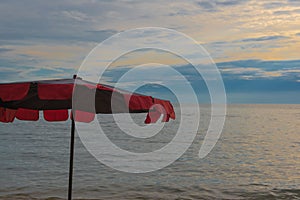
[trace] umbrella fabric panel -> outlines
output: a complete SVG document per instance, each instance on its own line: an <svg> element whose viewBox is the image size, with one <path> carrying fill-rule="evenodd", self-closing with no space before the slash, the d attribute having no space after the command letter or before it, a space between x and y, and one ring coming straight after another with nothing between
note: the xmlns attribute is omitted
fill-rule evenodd
<svg viewBox="0 0 300 200"><path fill-rule="evenodd" d="M12 122L14 121L15 117L17 111L12 109L0 107L0 121L5 123Z"/></svg>
<svg viewBox="0 0 300 200"><path fill-rule="evenodd" d="M163 112L164 115L164 109L161 109L161 106L157 105L155 105L153 110L150 111L147 115L145 120L145 124L156 123L160 117Z"/></svg>
<svg viewBox="0 0 300 200"><path fill-rule="evenodd" d="M130 110L134 111L135 110L149 110L153 104L153 98L150 96L141 96L134 94L124 94L124 97L126 101L126 103Z"/></svg>
<svg viewBox="0 0 300 200"><path fill-rule="evenodd" d="M169 118L174 119L175 119L175 114L174 109L171 103L168 101L163 100L159 99L154 99L154 103L157 104L162 105L162 106L165 110L166 114L165 112L165 116L163 120L164 121L166 122L169 121Z"/></svg>
<svg viewBox="0 0 300 200"><path fill-rule="evenodd" d="M83 122L88 123L93 121L95 117L95 114L93 113L83 111L77 110L75 112L75 121L78 122ZM71 118L73 118L72 111L71 113Z"/></svg>
<svg viewBox="0 0 300 200"><path fill-rule="evenodd" d="M60 121L64 121L68 120L69 117L68 110L44 110L43 112L44 116L44 119L47 121L51 122Z"/></svg>
<svg viewBox="0 0 300 200"><path fill-rule="evenodd" d="M33 110L29 109L19 108L16 113L16 118L20 120L33 121L37 121L39 118L39 111L37 110Z"/></svg>
<svg viewBox="0 0 300 200"><path fill-rule="evenodd" d="M23 99L27 94L29 90L30 86L30 83L14 83L10 84L0 84L0 96L1 100L5 102L10 101L14 101Z"/></svg>
<svg viewBox="0 0 300 200"><path fill-rule="evenodd" d="M147 124L152 123L156 123L159 118L163 115L162 122L168 122L170 118L173 119L175 119L175 113L172 104L168 101L157 99L153 99L154 103L151 110L148 113L145 122Z"/></svg>

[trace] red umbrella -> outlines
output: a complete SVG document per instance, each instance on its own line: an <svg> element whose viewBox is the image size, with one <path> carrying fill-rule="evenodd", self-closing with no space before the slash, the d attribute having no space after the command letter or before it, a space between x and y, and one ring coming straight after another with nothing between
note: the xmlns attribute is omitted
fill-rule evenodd
<svg viewBox="0 0 300 200"><path fill-rule="evenodd" d="M45 80L39 81L11 83L0 84L0 121L6 123L13 122L15 118L20 120L37 121L39 118L39 111L42 110L44 119L51 122L60 121L66 121L69 117L68 109L72 109L70 117L72 121L71 130L69 178L68 199L70 200L72 195L73 158L74 154L75 121L86 122L90 122L94 120L95 114L100 113L106 114L117 113L139 113L148 112L145 123L154 123L163 115L162 121L167 122L170 118L175 120L175 113L172 104L168 101L147 96L118 89L107 85L88 82L74 76L74 79Z"/></svg>

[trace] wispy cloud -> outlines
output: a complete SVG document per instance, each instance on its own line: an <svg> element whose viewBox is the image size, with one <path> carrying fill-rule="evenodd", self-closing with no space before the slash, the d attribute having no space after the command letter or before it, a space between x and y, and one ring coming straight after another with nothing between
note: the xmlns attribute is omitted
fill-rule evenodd
<svg viewBox="0 0 300 200"><path fill-rule="evenodd" d="M286 61L271 61L249 60L242 61L237 61L221 63L217 64L222 72L226 78L233 79L237 78L240 79L275 79L287 79L293 81L297 81L300 73L300 60Z"/></svg>
<svg viewBox="0 0 300 200"><path fill-rule="evenodd" d="M253 38L246 38L241 40L237 40L237 42L256 42L269 41L278 40L287 39L290 37L278 35L272 35L270 36L265 36Z"/></svg>
<svg viewBox="0 0 300 200"><path fill-rule="evenodd" d="M197 2L197 6L198 5L202 8L206 10L215 11L225 6L226 7L239 5L244 3L248 1L246 0L241 0L243 1L237 0L201 0Z"/></svg>
<svg viewBox="0 0 300 200"><path fill-rule="evenodd" d="M268 9L280 8L284 7L288 5L288 2L282 1L266 1L268 2L263 2L263 8Z"/></svg>
<svg viewBox="0 0 300 200"><path fill-rule="evenodd" d="M4 53L12 51L14 49L6 48L1 48L0 46L0 53Z"/></svg>
<svg viewBox="0 0 300 200"><path fill-rule="evenodd" d="M235 56L238 59L244 59L246 58L251 59L255 58L260 59L264 59L265 54L270 54L276 50L276 52L280 51L281 49L286 48L295 44L295 41L292 40L291 36L279 35L265 35L257 37L247 37L236 40L220 41L204 44L203 44L206 49L211 53L213 58L227 60L228 58L227 54L232 54L229 57ZM277 53L273 53L270 59L274 59L274 58L278 59L282 58ZM236 53L238 50L238 54ZM292 55L293 53L289 54Z"/></svg>
<svg viewBox="0 0 300 200"><path fill-rule="evenodd" d="M40 66L28 65L24 63L22 64L13 61L2 59L0 61L0 67L1 71L0 76L0 82L7 82L26 81L35 80L46 79L67 78L71 78L74 73L75 75L76 71L76 70L72 68L67 68L59 66Z"/></svg>
<svg viewBox="0 0 300 200"><path fill-rule="evenodd" d="M294 9L290 10L282 10L274 11L273 14L276 15L287 15L300 14L300 9Z"/></svg>
<svg viewBox="0 0 300 200"><path fill-rule="evenodd" d="M74 10L70 11L62 11L62 14L66 17L72 19L76 21L82 22L86 22L90 20L94 20L86 14L82 12Z"/></svg>
<svg viewBox="0 0 300 200"><path fill-rule="evenodd" d="M244 67L245 68L240 67L238 68L225 68L221 69L221 72L233 74L243 74L248 73L259 72L262 70L258 68Z"/></svg>
<svg viewBox="0 0 300 200"><path fill-rule="evenodd" d="M300 6L300 2L297 0L286 0L290 3L295 4L299 6Z"/></svg>
<svg viewBox="0 0 300 200"><path fill-rule="evenodd" d="M265 36L256 37L242 38L242 39L226 41L218 41L206 44L207 45L217 46L228 45L233 45L237 43L239 44L244 43L249 43L258 44L258 42L263 42L274 41L281 40L290 39L290 37L282 35L263 35Z"/></svg>

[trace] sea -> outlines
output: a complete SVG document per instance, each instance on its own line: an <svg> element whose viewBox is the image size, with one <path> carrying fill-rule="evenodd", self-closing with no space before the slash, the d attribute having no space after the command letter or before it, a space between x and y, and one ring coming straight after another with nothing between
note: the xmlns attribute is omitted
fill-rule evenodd
<svg viewBox="0 0 300 200"><path fill-rule="evenodd" d="M74 173L73 184L73 199L89 200L104 199L116 200L143 199L266 199L300 199L300 105L271 105L267 104L247 105L232 104L227 106L226 120L221 136L212 150L205 158L199 158L198 153L207 132L211 110L209 105L201 105L199 125L196 136L191 144L181 157L163 168L148 173L135 173L119 171L104 164L94 157L86 148L77 133L75 139ZM70 121L51 123L41 119L35 122L20 121L16 120L12 123L0 125L0 200L8 199L57 200L67 199L69 158ZM123 149L143 153L161 148L174 139L174 135L178 130L179 116L187 113L177 113L177 119L166 124L159 134L146 139L133 137L122 133L113 121L115 119L110 115L98 115L98 121L103 126L108 138L116 145ZM139 123L145 118L146 114L132 114L133 121ZM151 166L153 160L143 160ZM91 133L97 130L90 128Z"/></svg>

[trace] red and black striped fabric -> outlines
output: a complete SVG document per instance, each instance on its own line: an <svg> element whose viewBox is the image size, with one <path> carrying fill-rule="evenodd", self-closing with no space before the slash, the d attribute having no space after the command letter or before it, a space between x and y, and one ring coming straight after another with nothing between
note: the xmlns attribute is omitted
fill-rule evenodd
<svg viewBox="0 0 300 200"><path fill-rule="evenodd" d="M175 120L175 113L172 104L168 101L147 96L136 93L132 93L112 87L107 85L91 83L77 78L78 79L70 79L48 80L0 84L0 122L13 122L15 118L22 120L37 121L39 118L39 111L43 111L44 119L48 121L66 121L69 117L69 113L68 109L72 109L74 114L75 121L85 122L89 122L93 120L96 114L101 113L105 114L118 113L139 113L148 112L145 123L154 123L163 115L162 121L167 122L170 118Z"/></svg>

